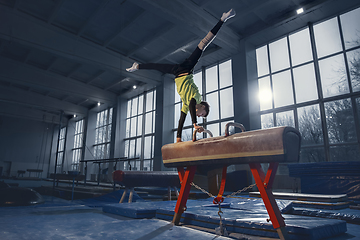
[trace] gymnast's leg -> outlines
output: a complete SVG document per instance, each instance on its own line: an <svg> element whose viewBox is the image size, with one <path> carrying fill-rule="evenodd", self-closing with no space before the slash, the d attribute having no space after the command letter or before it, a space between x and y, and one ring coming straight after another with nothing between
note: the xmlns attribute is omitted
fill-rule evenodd
<svg viewBox="0 0 360 240"><path fill-rule="evenodd" d="M233 17L236 15L235 10L232 9L225 13L224 13L219 21L207 35L200 42L197 47L188 59L187 58L183 64L184 65L185 64L191 69L195 66L201 56L203 51L205 50L207 46L209 46L211 42L215 39L216 35L220 29L224 22Z"/></svg>
<svg viewBox="0 0 360 240"><path fill-rule="evenodd" d="M136 62L134 62L131 68L129 68L125 69L129 72L133 72L139 69L143 69L156 70L161 72L165 74L166 73L174 74L173 73L173 71L177 65L175 64L163 64L153 63L139 64Z"/></svg>
<svg viewBox="0 0 360 240"><path fill-rule="evenodd" d="M206 48L213 40L224 22L236 15L235 11L232 9L225 13L224 13L219 21L210 32L206 35L204 39L202 39L195 50L189 58L188 58L182 63L180 68L188 68L190 72L196 64L201 56L202 53ZM150 69L157 70L163 73L168 73L176 75L180 74L179 73L179 65L173 64L159 64L153 63L143 64L139 64L135 62L132 67L125 69L129 72L133 72L139 69ZM184 71L182 70L180 69L180 71Z"/></svg>
<svg viewBox="0 0 360 240"><path fill-rule="evenodd" d="M205 50L208 45L212 42L220 28L224 22L233 17L236 15L235 10L232 9L225 13L224 12L220 20L214 27L205 37L206 38L202 39L198 45L198 48L203 51Z"/></svg>

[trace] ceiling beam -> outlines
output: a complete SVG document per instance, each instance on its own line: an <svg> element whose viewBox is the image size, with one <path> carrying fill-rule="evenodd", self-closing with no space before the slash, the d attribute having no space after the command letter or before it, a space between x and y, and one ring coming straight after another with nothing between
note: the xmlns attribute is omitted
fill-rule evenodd
<svg viewBox="0 0 360 240"><path fill-rule="evenodd" d="M38 87L43 89L55 91L59 92L63 94L67 94L90 99L97 102L115 103L117 100L116 94L101 89L90 85L43 70L30 66L5 57L0 57L0 78L11 83L18 83L23 84L30 87Z"/></svg>
<svg viewBox="0 0 360 240"><path fill-rule="evenodd" d="M5 102L14 104L18 104L24 106L53 111L63 111L67 114L72 114L87 116L87 108L83 107L67 102L32 92L27 91L12 87L1 86L0 91L0 102Z"/></svg>
<svg viewBox="0 0 360 240"><path fill-rule="evenodd" d="M126 29L131 27L135 22L135 20L139 18L146 13L144 9L141 9L138 13L133 16L132 17L131 19L126 22L125 26L121 26L121 28L114 34L108 39L104 42L103 46L106 47L107 47L112 43L110 42L114 41L117 37L122 36L122 32Z"/></svg>
<svg viewBox="0 0 360 240"><path fill-rule="evenodd" d="M82 66L82 64L78 64L65 76L68 78L69 78L77 72Z"/></svg>
<svg viewBox="0 0 360 240"><path fill-rule="evenodd" d="M149 0L145 0L141 1L137 0L130 0L135 4L150 11L154 14L166 19L174 24L181 25L186 28L191 32L202 38L206 36L206 35L213 27L217 23L221 16L214 17L209 13L203 10L203 9L193 2L188 0L174 0L170 1L166 0L159 0L155 1ZM216 44L223 48L231 50L236 52L240 50L240 38L238 34L229 28L225 25L221 29L221 34L218 35L214 41Z"/></svg>
<svg viewBox="0 0 360 240"><path fill-rule="evenodd" d="M129 57L136 53L138 51L145 48L149 45L155 41L160 38L167 33L174 27L173 24L169 24L169 25L164 27L161 29L157 30L157 32L154 32L150 38L146 39L135 48L131 50L127 53L127 57L128 55Z"/></svg>
<svg viewBox="0 0 360 240"><path fill-rule="evenodd" d="M87 64L127 77L135 78L139 81L154 85L161 83L161 74L154 72L145 72L128 73L125 68L132 65L133 60L99 45L58 28L50 25L39 20L5 6L0 5L0 38L9 41L13 41L23 45L31 47L54 54L56 56L60 56L83 64Z"/></svg>
<svg viewBox="0 0 360 240"><path fill-rule="evenodd" d="M180 51L187 52L186 49L198 43L198 38L195 37L190 39L182 46L164 53L161 57L156 58L151 61L152 62L157 63L155 62L160 62L161 60L166 59L172 55L175 54ZM189 56L191 53L190 51Z"/></svg>
<svg viewBox="0 0 360 240"><path fill-rule="evenodd" d="M60 118L60 112L57 114L44 111L37 109L30 108L28 107L10 103L2 102L0 100L0 116L4 116L18 118L22 118L24 119L38 121L50 123L59 124ZM68 122L67 118L62 117L62 125L66 126L67 120Z"/></svg>
<svg viewBox="0 0 360 240"><path fill-rule="evenodd" d="M48 17L47 23L50 24L53 22L57 15L57 14L61 8L65 0L58 0L55 7L53 8L49 18Z"/></svg>
<svg viewBox="0 0 360 240"><path fill-rule="evenodd" d="M86 29L91 21L97 16L98 16L99 12L100 14L108 4L110 0L106 0L101 3L101 4L95 11L87 20L83 25L79 31L78 30L77 36L79 36L83 34L83 33Z"/></svg>
<svg viewBox="0 0 360 240"><path fill-rule="evenodd" d="M117 85L126 81L130 81L130 79L128 78L124 78L122 79L121 79L112 84L105 88L105 90L109 90Z"/></svg>
<svg viewBox="0 0 360 240"><path fill-rule="evenodd" d="M91 79L87 80L86 84L90 84L95 81L97 80L97 77L98 79L101 75L105 73L105 71L103 70L101 70L98 72L93 76L92 77Z"/></svg>

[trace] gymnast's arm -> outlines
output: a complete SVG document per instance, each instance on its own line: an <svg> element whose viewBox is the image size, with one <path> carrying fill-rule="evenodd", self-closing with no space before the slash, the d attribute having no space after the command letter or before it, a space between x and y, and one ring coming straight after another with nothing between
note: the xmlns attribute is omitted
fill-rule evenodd
<svg viewBox="0 0 360 240"><path fill-rule="evenodd" d="M189 109L192 120L192 121L194 128L195 129L199 131L199 133L203 132L204 131L203 127L197 125L196 106L196 100L193 98L192 98L189 104Z"/></svg>
<svg viewBox="0 0 360 240"><path fill-rule="evenodd" d="M199 132L203 132L203 127L197 125L196 112L196 100L193 98L192 98L189 104L189 109L192 120L193 125L195 129L200 129ZM181 111L181 115L179 121L177 133L177 142L181 142L182 129L186 118L186 114L185 113Z"/></svg>
<svg viewBox="0 0 360 240"><path fill-rule="evenodd" d="M177 132L177 142L181 142L182 129L186 118L186 114L182 111L181 110L181 115L179 120Z"/></svg>

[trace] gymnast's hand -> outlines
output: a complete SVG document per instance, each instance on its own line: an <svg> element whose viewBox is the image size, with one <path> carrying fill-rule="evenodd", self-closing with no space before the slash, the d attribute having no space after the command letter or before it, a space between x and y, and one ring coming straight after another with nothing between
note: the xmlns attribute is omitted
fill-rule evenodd
<svg viewBox="0 0 360 240"><path fill-rule="evenodd" d="M176 142L178 142L176 143L182 142L181 139L182 138L177 138Z"/></svg>
<svg viewBox="0 0 360 240"><path fill-rule="evenodd" d="M195 123L193 124L195 129L196 130L200 133L204 131L204 128L200 126L199 126Z"/></svg>

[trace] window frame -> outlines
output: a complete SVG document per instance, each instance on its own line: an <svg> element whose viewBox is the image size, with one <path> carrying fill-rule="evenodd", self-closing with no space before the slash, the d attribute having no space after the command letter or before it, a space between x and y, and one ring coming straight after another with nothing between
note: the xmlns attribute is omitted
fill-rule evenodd
<svg viewBox="0 0 360 240"><path fill-rule="evenodd" d="M85 119L82 119L75 122L75 123L74 144L72 150L72 156L71 169L74 171L78 171L80 168L80 160L82 160L82 156L84 147L84 141Z"/></svg>
<svg viewBox="0 0 360 240"><path fill-rule="evenodd" d="M341 17L347 13L343 13L316 23L312 24L293 32L286 34L286 38L288 42L288 48L290 64L289 68L282 69L276 72L271 72L271 62L269 50L269 44L278 40L271 41L255 48L260 49L266 46L267 52L267 62L269 70L267 74L257 76L256 81L269 76L272 95L273 93L273 88L272 75L285 71L291 70L291 79L293 87L292 92L295 103L276 108L274 102L274 96L272 99L272 108L258 111L259 118L268 114L272 114L272 118L274 126L277 126L276 114L292 110L295 122L295 127L299 130L299 122L298 109L304 107L316 105L320 108L320 117L323 142L322 144L314 144L302 145L301 148L305 150L317 150L323 148L325 161L334 161L331 157L331 149L342 146L351 146L358 145L358 151L360 151L360 129L359 116L356 115L359 107L356 99L360 98L360 90L353 91L349 70L349 65L347 57L347 53L355 50L359 50L360 46L358 46L346 49L343 35ZM334 143L330 143L329 138L329 130L326 124L326 116L325 109L327 104L344 99L350 99L352 106L352 112L354 119L356 139L354 141ZM347 79L346 83L349 89L349 93L340 93L336 95L327 97L323 95L319 62L340 55L344 58L345 68L345 75ZM333 19L333 17L337 19L342 47L342 50L318 58L316 47L316 41L314 33L314 25ZM293 71L296 68L307 65L308 64L313 64L318 97L314 100L305 101L298 103L296 99L296 93L294 76ZM310 37L313 59L294 66L291 63L290 35L301 31L305 29L308 29ZM261 122L262 128L266 123ZM285 38L283 36L277 39L279 39Z"/></svg>
<svg viewBox="0 0 360 240"><path fill-rule="evenodd" d="M110 155L112 127L113 108L111 107L101 111L96 114L95 140L95 142L93 145L94 150L93 155L95 159L108 159ZM101 137L103 140L99 142L98 143L99 135L101 133L100 129L104 129L103 133ZM100 155L99 153L98 151L100 151Z"/></svg>
<svg viewBox="0 0 360 240"><path fill-rule="evenodd" d="M123 140L125 149L124 153L124 157L129 157L130 162L124 162L124 169L126 170L149 171L153 171L154 159L155 128L156 114L156 88L144 92L138 95L127 100L127 115L125 119L126 136ZM150 157L146 157L145 147L147 147L146 142L149 137L150 139ZM151 125L146 125L148 120L147 118L148 114L151 114ZM133 113L133 107L134 99L136 99L136 113ZM149 94L152 94L152 101L150 104L148 103L149 99L148 98ZM139 117L141 117L141 128L139 126ZM148 126L150 126L150 132L146 132ZM132 134L132 132L135 128L135 135ZM139 113L139 107L143 110ZM134 145L134 149L132 149L132 142ZM133 152L133 157L130 151L131 149ZM132 124L135 124L135 127L133 128ZM142 133L138 133L140 129ZM148 106L151 109L147 109ZM139 150L139 144L141 145Z"/></svg>
<svg viewBox="0 0 360 240"><path fill-rule="evenodd" d="M57 154L57 164L56 169L57 167L57 172L62 172L64 159L65 155L66 147L66 143L67 127L65 126L63 127L61 127L59 134L60 132L60 134L58 139L59 143L56 154Z"/></svg>

